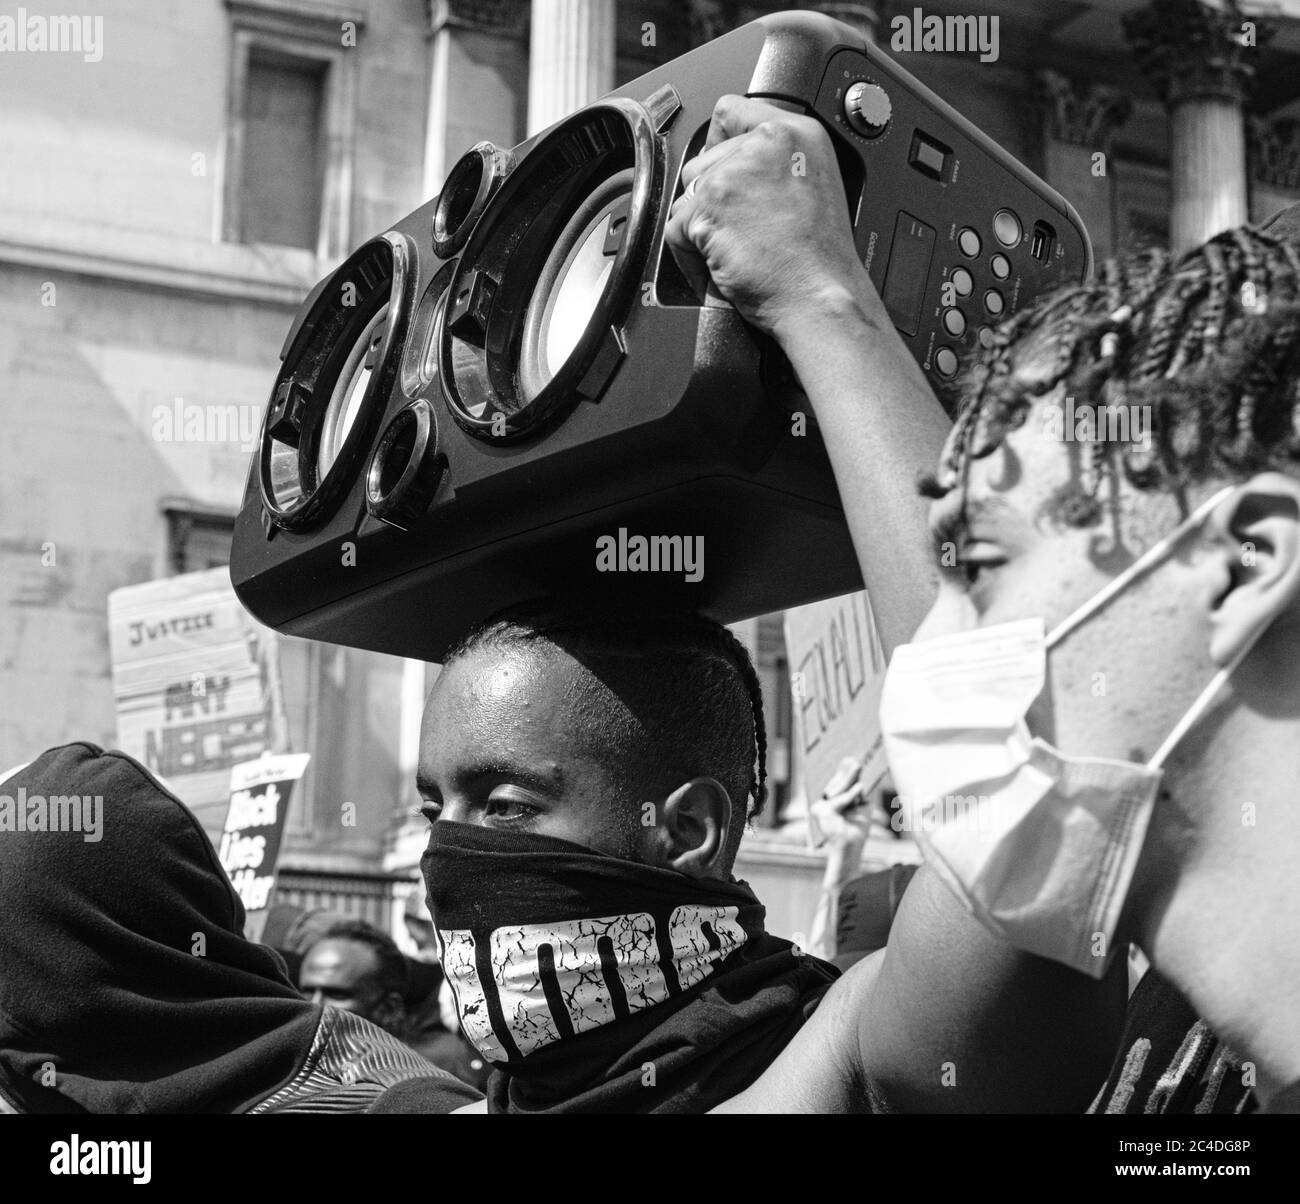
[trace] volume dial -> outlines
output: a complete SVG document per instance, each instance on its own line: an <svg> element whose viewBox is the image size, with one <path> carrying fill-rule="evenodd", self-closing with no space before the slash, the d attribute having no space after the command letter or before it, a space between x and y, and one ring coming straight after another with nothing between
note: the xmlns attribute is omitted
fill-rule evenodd
<svg viewBox="0 0 1300 1204"><path fill-rule="evenodd" d="M888 94L878 85L864 81L860 81L851 85L845 94L844 103L844 113L849 124L857 133L869 137L879 136L889 123L892 113L892 106Z"/></svg>

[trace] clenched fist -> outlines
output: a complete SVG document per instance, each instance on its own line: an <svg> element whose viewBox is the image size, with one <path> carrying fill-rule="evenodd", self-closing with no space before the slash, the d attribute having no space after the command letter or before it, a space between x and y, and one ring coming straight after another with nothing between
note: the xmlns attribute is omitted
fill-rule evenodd
<svg viewBox="0 0 1300 1204"><path fill-rule="evenodd" d="M717 290L756 326L780 339L794 319L806 320L824 306L866 292L879 303L857 258L842 180L829 135L816 119L791 113L764 101L729 95L717 101L703 150L682 169L684 192L672 206L665 239L687 275L697 279L703 266Z"/></svg>

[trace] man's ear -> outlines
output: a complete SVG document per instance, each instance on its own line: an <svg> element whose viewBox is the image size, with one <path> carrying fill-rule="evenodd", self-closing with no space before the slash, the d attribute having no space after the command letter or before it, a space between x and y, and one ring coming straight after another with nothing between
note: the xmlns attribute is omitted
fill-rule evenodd
<svg viewBox="0 0 1300 1204"><path fill-rule="evenodd" d="M702 777L689 781L672 792L659 808L657 841L662 864L688 876L699 878L719 876L722 871L719 865L725 851L732 818L732 806L726 789L714 778Z"/></svg>
<svg viewBox="0 0 1300 1204"><path fill-rule="evenodd" d="M1212 610L1210 656L1217 665L1227 664L1248 642L1282 616L1292 611L1300 594L1300 482L1280 473L1270 472L1255 476L1215 510L1207 521L1207 534L1221 548L1228 584Z"/></svg>

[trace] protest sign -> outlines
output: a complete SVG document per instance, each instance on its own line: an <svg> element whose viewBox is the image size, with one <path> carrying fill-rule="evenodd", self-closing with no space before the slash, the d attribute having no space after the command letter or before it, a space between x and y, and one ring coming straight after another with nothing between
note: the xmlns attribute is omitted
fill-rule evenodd
<svg viewBox="0 0 1300 1204"><path fill-rule="evenodd" d="M215 838L227 803L230 767L267 751L281 751L285 745L277 730L280 693L276 635L251 619L236 597L225 568L217 568L122 588L109 595L109 630L119 747L165 779Z"/></svg>
<svg viewBox="0 0 1300 1204"><path fill-rule="evenodd" d="M865 591L790 609L785 612L785 634L794 706L795 734L802 770L802 780L809 808L820 797L845 756L864 762L859 779L868 793L876 788L888 769L880 737L878 710L886 662Z"/></svg>
<svg viewBox="0 0 1300 1204"><path fill-rule="evenodd" d="M230 800L219 848L219 857L244 905L246 912L245 934L254 940L258 939L269 908L285 821L294 784L300 779L310 758L308 753L275 756L267 755L232 767L230 775Z"/></svg>

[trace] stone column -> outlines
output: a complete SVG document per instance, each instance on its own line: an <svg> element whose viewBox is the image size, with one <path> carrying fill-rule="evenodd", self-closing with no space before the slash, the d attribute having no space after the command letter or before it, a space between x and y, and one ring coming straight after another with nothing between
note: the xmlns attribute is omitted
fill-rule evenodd
<svg viewBox="0 0 1300 1204"><path fill-rule="evenodd" d="M1214 5L1196 0L1156 0L1122 20L1133 53L1170 113L1171 250L1177 255L1229 227L1247 222L1247 180L1243 100L1253 79L1255 54L1269 32L1257 19L1244 17L1234 0Z"/></svg>
<svg viewBox="0 0 1300 1204"><path fill-rule="evenodd" d="M532 0L531 9L528 81L528 132L530 136L600 97L615 87L616 33L616 0Z"/></svg>
<svg viewBox="0 0 1300 1204"><path fill-rule="evenodd" d="M1278 211L1300 201L1300 122L1293 118L1272 118L1256 116L1248 119L1247 134L1247 151L1251 186L1250 205L1250 221L1255 222L1264 221Z"/></svg>
<svg viewBox="0 0 1300 1204"><path fill-rule="evenodd" d="M426 199L438 194L449 168L476 142L487 139L507 148L522 141L526 99L528 0L426 0L430 51L430 91L428 96L423 188Z"/></svg>
<svg viewBox="0 0 1300 1204"><path fill-rule="evenodd" d="M1095 257L1099 260L1113 253L1116 240L1111 149L1114 132L1125 122L1133 108L1129 97L1116 89L1074 81L1051 69L1043 69L1036 76L1035 98L1043 119L1044 172L1046 180L1076 206L1092 239Z"/></svg>

